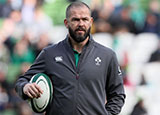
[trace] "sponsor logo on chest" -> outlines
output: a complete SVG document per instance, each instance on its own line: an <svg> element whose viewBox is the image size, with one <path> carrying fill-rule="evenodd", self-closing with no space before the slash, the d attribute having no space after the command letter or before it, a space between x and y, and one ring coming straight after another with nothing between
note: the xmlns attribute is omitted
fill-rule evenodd
<svg viewBox="0 0 160 115"><path fill-rule="evenodd" d="M56 62L62 62L63 61L63 57L61 56L56 56L55 59Z"/></svg>

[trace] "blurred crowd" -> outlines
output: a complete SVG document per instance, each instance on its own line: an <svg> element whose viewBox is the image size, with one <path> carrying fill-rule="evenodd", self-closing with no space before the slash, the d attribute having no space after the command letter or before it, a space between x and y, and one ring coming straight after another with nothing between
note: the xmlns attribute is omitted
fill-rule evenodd
<svg viewBox="0 0 160 115"><path fill-rule="evenodd" d="M157 115L158 112L157 107L160 103L160 99L158 100L159 93L157 93L157 88L160 81L159 77L160 73L158 69L160 66L160 42L159 44L160 36L160 2L157 0L133 0L135 1L127 0L80 0L87 3L91 8L94 21L91 31L96 41L116 51L123 74L125 88L127 96L126 103L122 111L121 115ZM65 16L65 9L68 4L77 0L0 0L0 115L32 115L34 114L26 102L20 99L15 92L14 88L14 84L17 78L27 70L34 61L36 57L43 48L51 44L54 44L61 40L66 36L67 30L63 25L63 20ZM154 101L154 105L150 103ZM153 96L154 100L150 97Z"/></svg>

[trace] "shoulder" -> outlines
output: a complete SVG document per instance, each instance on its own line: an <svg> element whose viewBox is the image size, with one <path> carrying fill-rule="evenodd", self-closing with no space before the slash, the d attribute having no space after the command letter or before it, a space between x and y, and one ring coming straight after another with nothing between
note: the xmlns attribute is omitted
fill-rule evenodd
<svg viewBox="0 0 160 115"><path fill-rule="evenodd" d="M43 50L47 52L50 51L52 51L62 48L63 41L60 41L60 42L56 44L52 44L44 48Z"/></svg>
<svg viewBox="0 0 160 115"><path fill-rule="evenodd" d="M98 52L101 52L108 55L112 55L116 53L110 48L98 43L99 42L97 42L93 40L93 43L96 50L98 50Z"/></svg>

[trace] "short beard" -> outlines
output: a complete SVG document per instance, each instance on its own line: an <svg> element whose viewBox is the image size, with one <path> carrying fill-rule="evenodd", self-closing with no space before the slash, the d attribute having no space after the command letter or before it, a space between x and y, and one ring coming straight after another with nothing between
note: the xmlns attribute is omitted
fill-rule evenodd
<svg viewBox="0 0 160 115"><path fill-rule="evenodd" d="M69 29L69 33L71 37L72 37L74 41L78 43L82 42L88 37L90 33L91 27L87 30L83 36L81 35L77 35L75 31L77 30L73 31L73 28L72 30L70 26Z"/></svg>

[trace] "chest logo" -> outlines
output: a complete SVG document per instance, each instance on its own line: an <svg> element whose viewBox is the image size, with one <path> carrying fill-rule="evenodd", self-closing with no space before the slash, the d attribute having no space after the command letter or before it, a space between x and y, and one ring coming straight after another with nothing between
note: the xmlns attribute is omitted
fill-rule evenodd
<svg viewBox="0 0 160 115"><path fill-rule="evenodd" d="M101 61L100 57L96 57L95 60L95 64L99 66L101 62Z"/></svg>
<svg viewBox="0 0 160 115"><path fill-rule="evenodd" d="M62 62L63 61L63 57L61 56L56 56L55 59L56 62Z"/></svg>

